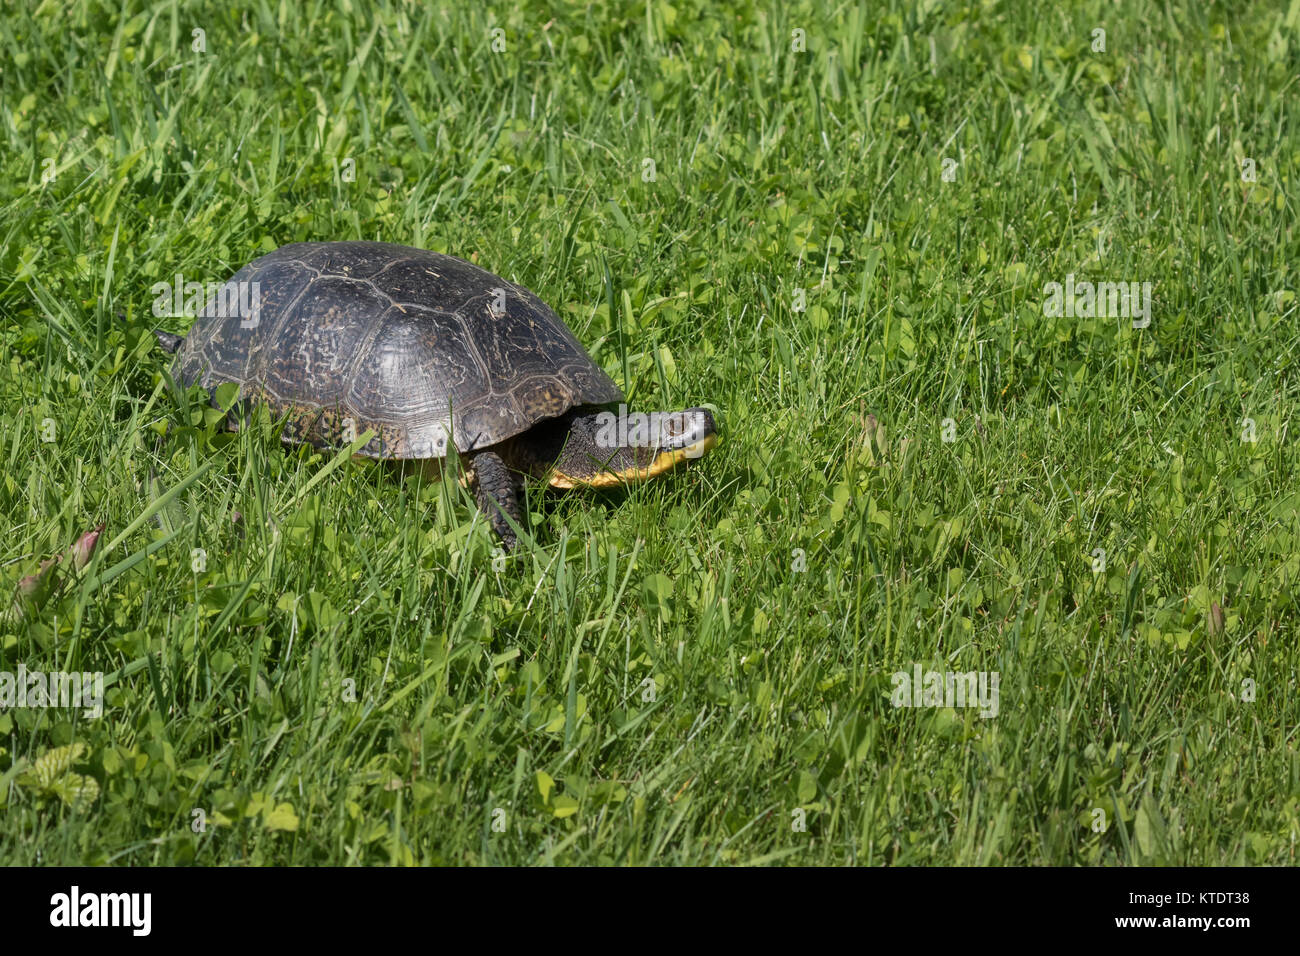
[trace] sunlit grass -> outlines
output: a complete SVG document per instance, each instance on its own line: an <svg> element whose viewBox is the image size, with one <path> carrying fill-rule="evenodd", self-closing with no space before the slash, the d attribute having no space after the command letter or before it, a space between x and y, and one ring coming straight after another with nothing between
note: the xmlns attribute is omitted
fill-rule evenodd
<svg viewBox="0 0 1300 956"><path fill-rule="evenodd" d="M40 610L0 624L0 670L105 672L104 718L31 708L0 711L0 861L8 863L684 863L886 864L1293 863L1300 764L1294 748L1297 546L1295 207L1300 134L1290 109L1300 38L1277 4L933 4L681 3L377 6L364 17L333 3L227 5L45 4L0 15L0 456L1 583L8 589L101 521L107 547ZM219 413L167 388L151 327L185 331L187 318L153 319L154 282L216 281L284 242L349 238L394 241L462 256L538 292L644 411L712 403L724 427L719 448L685 472L612 496L528 494L534 543L506 561L461 487L346 461L322 477L334 453L281 448L273 422L229 435ZM926 670L999 673L999 711L892 707L893 673ZM1152 321L1044 315L1044 285L1077 280L1152 283ZM80 743L71 765L35 779L36 761ZM73 774L96 781L96 798L78 802Z"/></svg>

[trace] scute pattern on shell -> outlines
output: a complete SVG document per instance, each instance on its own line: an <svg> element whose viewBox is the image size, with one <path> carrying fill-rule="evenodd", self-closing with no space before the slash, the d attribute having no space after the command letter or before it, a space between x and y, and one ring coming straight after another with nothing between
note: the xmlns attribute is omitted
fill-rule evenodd
<svg viewBox="0 0 1300 956"><path fill-rule="evenodd" d="M240 384L240 401L267 404L274 415L289 414L284 440L334 447L370 428L377 434L359 453L376 458L444 458L449 435L459 451L472 451L507 440L578 405L622 401L622 392L589 356L564 323L535 294L461 259L399 245L359 241L289 244L239 270L225 285L260 284L256 322L245 316L200 315L178 353L172 372L187 386L197 383L210 390L223 383Z"/></svg>

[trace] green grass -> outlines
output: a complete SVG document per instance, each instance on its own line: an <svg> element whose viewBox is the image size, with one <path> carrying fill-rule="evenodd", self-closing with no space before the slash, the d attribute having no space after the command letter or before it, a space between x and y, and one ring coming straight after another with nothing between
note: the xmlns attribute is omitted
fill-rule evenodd
<svg viewBox="0 0 1300 956"><path fill-rule="evenodd" d="M1292 864L1300 818L1296 683L1300 562L1295 291L1300 3L766 3L452 4L435 11L398 3L109 4L41 2L0 13L0 531L4 589L102 520L107 547L40 610L0 625L0 671L104 671L109 685L101 720L57 708L0 712L0 863L553 864ZM284 242L350 238L388 240L473 258L550 302L642 410L713 403L725 429L718 449L686 472L609 497L529 493L535 543L504 563L466 491L279 444L271 421L234 436L217 429L219 413L168 389L151 335L152 285L175 275L214 282ZM1152 323L1044 315L1044 286L1068 276L1153 283ZM891 706L892 673L914 668L999 673L1000 712Z"/></svg>

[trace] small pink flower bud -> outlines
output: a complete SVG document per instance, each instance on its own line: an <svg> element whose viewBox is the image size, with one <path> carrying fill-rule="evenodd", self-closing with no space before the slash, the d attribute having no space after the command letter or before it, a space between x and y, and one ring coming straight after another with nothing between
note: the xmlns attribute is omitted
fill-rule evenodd
<svg viewBox="0 0 1300 956"><path fill-rule="evenodd" d="M82 570L89 564L98 541L106 526L102 523L97 527L83 534L69 550L68 555L76 570Z"/></svg>

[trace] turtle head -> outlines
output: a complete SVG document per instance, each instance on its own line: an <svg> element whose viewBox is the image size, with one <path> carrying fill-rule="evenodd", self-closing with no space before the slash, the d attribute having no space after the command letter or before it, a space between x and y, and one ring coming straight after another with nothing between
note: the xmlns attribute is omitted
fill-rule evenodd
<svg viewBox="0 0 1300 956"><path fill-rule="evenodd" d="M555 488L610 487L646 480L670 470L683 462L700 457L715 445L717 438L716 422L707 408L698 407L676 412L629 413L624 404L616 410L578 409L556 421L563 426L562 446L552 460L549 482Z"/></svg>

